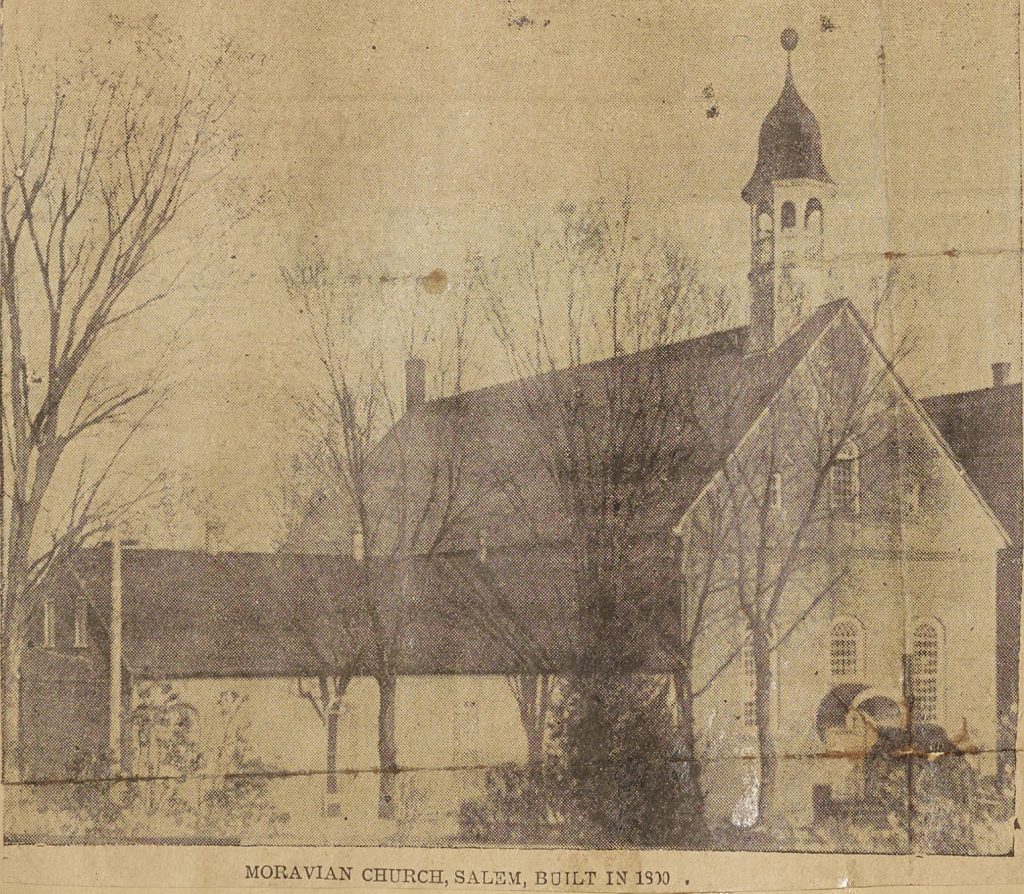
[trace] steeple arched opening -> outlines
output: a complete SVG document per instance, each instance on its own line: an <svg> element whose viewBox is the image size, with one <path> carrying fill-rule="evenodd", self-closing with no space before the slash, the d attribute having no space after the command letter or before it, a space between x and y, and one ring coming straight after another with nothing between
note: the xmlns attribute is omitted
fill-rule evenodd
<svg viewBox="0 0 1024 894"><path fill-rule="evenodd" d="M822 204L818 198L812 197L807 203L804 215L804 229L815 230L819 233L823 231L824 225L824 214Z"/></svg>
<svg viewBox="0 0 1024 894"><path fill-rule="evenodd" d="M780 216L780 222L782 230L791 229L796 226L796 213L795 204L791 201L786 201L782 204Z"/></svg>

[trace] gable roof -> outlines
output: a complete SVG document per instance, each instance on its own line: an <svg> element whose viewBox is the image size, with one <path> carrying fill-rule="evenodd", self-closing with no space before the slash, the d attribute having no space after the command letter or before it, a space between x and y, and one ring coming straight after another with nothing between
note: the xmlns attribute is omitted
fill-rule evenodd
<svg viewBox="0 0 1024 894"><path fill-rule="evenodd" d="M496 548L562 540L566 513L558 511L558 494L540 457L543 404L573 389L593 398L594 406L601 407L605 392L623 368L633 377L658 376L660 388L680 396L689 417L677 436L689 454L676 476L672 498L648 512L642 520L648 532L667 536L679 515L710 479L821 334L840 316L847 302L835 301L819 307L793 335L772 351L746 353L748 327L706 335L611 360L601 360L431 401L403 416L374 452L372 523L380 526L370 535L383 555L393 548L399 525L389 516L399 504L416 523L416 536L407 535L406 548L415 553L432 546L444 525L444 550L474 550L481 531ZM438 460L457 456L462 492L455 518L437 498ZM390 471L401 464L403 479L395 482Z"/></svg>

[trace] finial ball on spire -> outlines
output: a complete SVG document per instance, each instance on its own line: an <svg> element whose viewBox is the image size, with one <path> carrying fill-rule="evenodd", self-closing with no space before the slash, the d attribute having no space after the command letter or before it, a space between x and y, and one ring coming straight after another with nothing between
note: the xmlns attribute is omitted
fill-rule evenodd
<svg viewBox="0 0 1024 894"><path fill-rule="evenodd" d="M795 48L799 39L797 31L789 26L781 33L781 43L784 49L788 52L792 52Z"/></svg>

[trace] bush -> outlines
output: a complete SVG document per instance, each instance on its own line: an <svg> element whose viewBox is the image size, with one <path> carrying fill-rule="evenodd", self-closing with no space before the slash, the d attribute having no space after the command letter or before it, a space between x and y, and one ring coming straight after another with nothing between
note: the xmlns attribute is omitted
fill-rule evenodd
<svg viewBox="0 0 1024 894"><path fill-rule="evenodd" d="M177 837L204 840L237 839L262 823L272 835L288 817L274 809L267 797L267 776L273 769L255 758L247 736L247 726L238 721L247 698L231 690L220 695L217 714L206 727L216 745L202 745L197 709L183 700L170 684L153 685L141 688L139 704L126 722L126 731L137 749L132 759L126 754L125 769L134 764L131 774L116 780L110 754L83 755L67 770L76 782L65 785L40 786L34 801L48 831L77 840L113 842L150 837Z"/></svg>
<svg viewBox="0 0 1024 894"><path fill-rule="evenodd" d="M485 778L485 794L479 798L467 801L461 805L459 818L460 838L465 841L482 842L499 842L505 844L528 844L552 841L557 833L557 823L548 808L551 799L550 768L507 764L487 770Z"/></svg>

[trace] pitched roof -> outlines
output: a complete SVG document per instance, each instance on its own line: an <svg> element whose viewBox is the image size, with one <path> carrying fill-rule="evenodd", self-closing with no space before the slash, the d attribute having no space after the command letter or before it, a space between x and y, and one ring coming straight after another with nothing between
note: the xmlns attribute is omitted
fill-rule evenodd
<svg viewBox="0 0 1024 894"><path fill-rule="evenodd" d="M607 404L607 393L623 370L633 380L657 379L658 394L673 393L686 415L675 434L686 457L675 476L670 497L649 508L643 519L648 531L665 534L718 469L820 335L849 305L841 300L821 306L803 325L774 351L746 353L747 327L710 334L611 360L602 360L431 401L402 417L374 453L370 539L381 554L390 552L402 527L406 547L415 554L433 545L444 527L444 550L474 550L481 531L495 547L557 541L565 536L566 513L559 509L559 495L543 455L560 435L557 407L549 420L544 410L574 390L586 397L597 411ZM437 495L447 473L446 461L458 468L460 496L453 507ZM400 520L394 516L398 506L407 514ZM400 481L392 472L402 468Z"/></svg>
<svg viewBox="0 0 1024 894"><path fill-rule="evenodd" d="M540 548L494 556L484 567L471 556L449 554L435 561L414 560L402 573L394 563L382 562L372 567L368 584L358 563L345 557L124 548L122 552L122 635L124 664L134 676L145 679L315 676L349 666L354 673L372 671L372 634L364 607L367 595L374 600L397 655L396 668L400 674L520 673L527 669L564 669L572 658L575 640L571 608L566 599L569 569L556 553ZM99 621L109 629L112 550L109 544L80 551L57 585L63 588L70 584L89 600ZM637 637L638 650L649 667L667 667L668 655L648 629L647 640Z"/></svg>
<svg viewBox="0 0 1024 894"><path fill-rule="evenodd" d="M1015 543L1020 543L1024 508L1024 466L1022 424L1022 385L1018 383L957 393L937 395L922 399L921 403L961 464Z"/></svg>
<svg viewBox="0 0 1024 894"><path fill-rule="evenodd" d="M122 555L122 629L124 664L136 675L153 678L204 676L226 677L315 673L346 644L345 611L351 612L359 569L353 562L326 556L295 557L255 553L209 553L187 550L123 548ZM61 576L90 600L101 622L110 626L112 549L109 544L81 551Z"/></svg>

